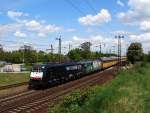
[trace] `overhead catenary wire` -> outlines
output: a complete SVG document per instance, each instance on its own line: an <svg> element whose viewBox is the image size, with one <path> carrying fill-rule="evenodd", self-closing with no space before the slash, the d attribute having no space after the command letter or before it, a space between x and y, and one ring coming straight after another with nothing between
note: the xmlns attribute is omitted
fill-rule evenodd
<svg viewBox="0 0 150 113"><path fill-rule="evenodd" d="M20 43L32 45L35 46L33 45L42 46L50 46L47 44L48 45L44 44L32 43L28 42L16 41L4 40L0 40L0 42L13 43L17 43L22 44Z"/></svg>
<svg viewBox="0 0 150 113"><path fill-rule="evenodd" d="M86 15L83 11L78 8L71 0L64 0L69 4L78 12L82 15Z"/></svg>
<svg viewBox="0 0 150 113"><path fill-rule="evenodd" d="M47 48L49 47L48 43L46 46L46 44L32 43L28 42L30 43L24 43L23 41L7 40L0 40L0 43L4 49L10 51L14 50L18 50L20 48L24 45L28 45L29 44L29 46L30 46L37 50L38 51L42 50L43 51L47 52ZM56 51L60 48L55 46L54 48L56 48L52 50L55 50L52 52L56 53ZM74 48L71 46L70 44L68 49L70 50L72 48L70 47ZM10 48L12 49L7 49ZM12 44L9 44L10 43Z"/></svg>
<svg viewBox="0 0 150 113"><path fill-rule="evenodd" d="M86 15L86 13L84 13L84 11L79 8L73 1L74 0L64 0L70 5L77 11L81 14L84 15ZM84 0L91 9L97 14L98 13L95 8L94 6L93 8L93 6L89 0ZM48 46L48 45L34 44L31 45L44 46ZM110 26L109 28L111 28ZM108 34L108 33L107 32L107 34Z"/></svg>
<svg viewBox="0 0 150 113"><path fill-rule="evenodd" d="M93 6L89 1L90 0L84 0L84 1L88 6L89 8L90 6L91 10L93 10L94 13L97 14L97 12L95 8Z"/></svg>
<svg viewBox="0 0 150 113"><path fill-rule="evenodd" d="M93 5L88 1L90 0L84 0L85 2L92 11L96 14L100 13L93 7ZM111 25L107 25L107 29L108 27L111 32L109 34L110 34L113 35L111 34L115 35L114 32L116 30L112 29L113 28L109 26ZM107 33L103 33L105 34L109 35L108 34L108 31Z"/></svg>
<svg viewBox="0 0 150 113"><path fill-rule="evenodd" d="M20 50L22 46L27 45L28 45L34 48L35 49L41 50L45 50L46 48L45 47L49 46L48 45L40 44L35 44L31 43L33 44L29 43L25 43L20 41L16 41L4 40L0 40L0 42L3 44L1 44L4 49L9 51L12 50L18 50L20 47ZM38 46L42 47L42 48L36 47ZM7 44L10 43L12 44ZM43 48L43 47L44 47L45 48ZM11 49L10 50L10 48L11 48Z"/></svg>
<svg viewBox="0 0 150 113"><path fill-rule="evenodd" d="M75 5L71 0L64 0L71 6L79 13L83 16L88 15L85 13L81 10L80 9L80 8ZM93 6L88 0L84 0L84 1L92 11L96 14L98 14L97 10L93 7ZM109 26L111 25L106 25L108 26L107 29L108 27L111 31L109 34L111 34L115 35L116 34L111 33L115 31ZM103 33L105 34L109 35L108 34L108 31L107 33Z"/></svg>
<svg viewBox="0 0 150 113"><path fill-rule="evenodd" d="M89 7L93 10L93 13L94 11L96 15L98 13L95 9L90 3L88 0L85 1ZM109 28L113 33L113 35L116 35L115 32L112 31L114 31L110 26L108 23L107 28ZM121 51L121 48L119 46L120 45L118 41L118 50L119 51ZM118 33L120 34L116 33L119 35L125 35L122 33ZM101 50L101 44L100 46L100 52ZM118 56L120 53L118 52ZM112 33L111 32L111 34L112 34ZM120 41L120 43L121 43L121 42Z"/></svg>

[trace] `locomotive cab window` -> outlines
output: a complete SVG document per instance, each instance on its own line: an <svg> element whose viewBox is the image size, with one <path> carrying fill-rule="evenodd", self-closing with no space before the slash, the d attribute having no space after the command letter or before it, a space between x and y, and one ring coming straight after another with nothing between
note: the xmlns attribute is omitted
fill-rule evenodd
<svg viewBox="0 0 150 113"><path fill-rule="evenodd" d="M32 68L32 72L43 72L45 70L45 66L35 66Z"/></svg>

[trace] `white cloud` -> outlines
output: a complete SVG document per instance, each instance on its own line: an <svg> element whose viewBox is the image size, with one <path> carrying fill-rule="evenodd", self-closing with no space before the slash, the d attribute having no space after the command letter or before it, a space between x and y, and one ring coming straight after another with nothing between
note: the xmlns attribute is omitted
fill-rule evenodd
<svg viewBox="0 0 150 113"><path fill-rule="evenodd" d="M119 0L117 0L117 4L121 6L122 7L124 7L124 3Z"/></svg>
<svg viewBox="0 0 150 113"><path fill-rule="evenodd" d="M16 31L14 34L14 36L22 38L28 37L27 36L26 34L19 31Z"/></svg>
<svg viewBox="0 0 150 113"><path fill-rule="evenodd" d="M128 4L129 8L130 9L126 12L122 12L117 15L120 22L122 23L135 24L139 24L139 22L145 21L150 19L150 0L129 0Z"/></svg>
<svg viewBox="0 0 150 113"><path fill-rule="evenodd" d="M150 31L150 21L142 21L140 24L140 28L141 30L146 32Z"/></svg>
<svg viewBox="0 0 150 113"><path fill-rule="evenodd" d="M86 41L88 41L88 39L85 39L77 36L73 36L72 39L72 41L76 44L80 44Z"/></svg>
<svg viewBox="0 0 150 113"><path fill-rule="evenodd" d="M137 35L129 35L130 40L138 42L146 43L150 43L150 32L146 32L148 33L144 33Z"/></svg>
<svg viewBox="0 0 150 113"><path fill-rule="evenodd" d="M40 37L45 37L48 35L46 34L57 32L63 30L63 28L59 26L53 25L50 24L46 25L40 22L35 20L30 20L32 21L26 21L24 22L25 26L27 29L27 30L32 31L34 31L39 34L36 34Z"/></svg>
<svg viewBox="0 0 150 113"><path fill-rule="evenodd" d="M132 42L138 42L142 43L144 50L144 52L148 51L150 47L149 45L150 41L150 0L129 0L128 4L129 8L130 9L126 12L122 12L118 14L118 18L121 23L123 23L131 25L136 25L134 26L139 27L139 30L143 31L139 34L128 34L129 40Z"/></svg>
<svg viewBox="0 0 150 113"><path fill-rule="evenodd" d="M75 29L71 28L65 30L68 32L72 32L77 31Z"/></svg>
<svg viewBox="0 0 150 113"><path fill-rule="evenodd" d="M10 35L12 33L14 33L14 36L19 37L26 37L25 34L23 34L20 32L17 31L24 31L24 30L28 31L29 36L34 35L38 36L39 37L47 37L48 34L60 31L64 31L63 30L68 32L72 32L67 30L69 29L64 30L66 29L63 29L63 27L55 25L47 24L43 24L36 20L20 20L12 24L8 24L0 25L0 37L5 37L3 36Z"/></svg>
<svg viewBox="0 0 150 113"><path fill-rule="evenodd" d="M26 13L15 11L8 11L7 13L8 17L12 18L24 16L28 16L28 14Z"/></svg>
<svg viewBox="0 0 150 113"><path fill-rule="evenodd" d="M21 28L21 24L15 23L13 24L6 24L0 25L0 38L4 37L8 35L12 32L15 32L13 31L17 30Z"/></svg>
<svg viewBox="0 0 150 113"><path fill-rule="evenodd" d="M87 41L91 42L93 46L94 45L97 45L101 43L105 44L104 43L107 45L113 45L117 44L117 39L108 37L104 37L100 35L95 35L97 36L91 36L87 38L85 38L74 36L72 37L72 41L74 44L78 44L79 45L84 42Z"/></svg>
<svg viewBox="0 0 150 113"><path fill-rule="evenodd" d="M41 32L39 34L38 32L38 37L46 37L46 34Z"/></svg>
<svg viewBox="0 0 150 113"><path fill-rule="evenodd" d="M32 21L27 21L25 24L25 25L27 28L28 29L32 30L36 30L40 29L41 25L38 21L34 20L30 20Z"/></svg>
<svg viewBox="0 0 150 113"><path fill-rule="evenodd" d="M142 44L144 51L145 52L150 51L149 47L150 49L150 32L146 32L144 33L143 33L135 35L136 34L129 35L129 39L133 42L138 42L142 43Z"/></svg>
<svg viewBox="0 0 150 113"><path fill-rule="evenodd" d="M8 11L7 13L8 17L12 18L11 19L15 20L15 23L13 24L18 25L20 26L16 29L16 27L13 28L13 25L9 24L4 25L0 25L1 26L3 26L0 29L0 36L2 36L2 35L10 33L10 31L14 31L12 32L19 31L24 31L24 30L28 31L29 36L34 36L32 35L36 36L35 35L39 37L47 37L48 34L60 31L65 32L72 32L75 30L73 29L64 29L63 27L52 24L47 24L45 20L34 20L34 19L32 20L19 18L17 17L28 16L28 14L26 13L21 12L17 11ZM8 28L10 29L7 29Z"/></svg>
<svg viewBox="0 0 150 113"><path fill-rule="evenodd" d="M46 27L45 25L44 31L47 32L56 32L62 29L61 27L54 25L47 25Z"/></svg>
<svg viewBox="0 0 150 113"><path fill-rule="evenodd" d="M39 31L38 36L40 37L44 37L48 35L46 34L57 32L62 30L63 28L59 26L53 25L49 25L51 24L44 26L43 25Z"/></svg>
<svg viewBox="0 0 150 113"><path fill-rule="evenodd" d="M23 45L21 45L18 43L13 43L9 44L6 44L8 45L4 44L4 50L6 51L10 51L17 50Z"/></svg>
<svg viewBox="0 0 150 113"><path fill-rule="evenodd" d="M102 35L94 35L96 36L92 36L86 37L87 38L77 36L73 36L71 40L67 40L67 41L64 40L62 44L62 47L68 47L70 43L72 46L72 48L79 48L82 43L88 41L92 43L91 50L94 51L99 51L99 46L101 42L102 49L103 50L101 51L105 53L110 51L111 50L116 52L117 54L117 48L118 40L114 38L101 36ZM122 41L122 47L123 51L122 54L124 54L126 50L126 43L123 39ZM54 44L56 45L55 48L59 47L57 45L59 44ZM115 46L115 48L112 48L112 46Z"/></svg>
<svg viewBox="0 0 150 113"><path fill-rule="evenodd" d="M80 17L78 20L80 24L87 25L101 25L101 24L109 22L111 20L111 16L108 10L104 9L103 9L96 15L88 15L84 17Z"/></svg>

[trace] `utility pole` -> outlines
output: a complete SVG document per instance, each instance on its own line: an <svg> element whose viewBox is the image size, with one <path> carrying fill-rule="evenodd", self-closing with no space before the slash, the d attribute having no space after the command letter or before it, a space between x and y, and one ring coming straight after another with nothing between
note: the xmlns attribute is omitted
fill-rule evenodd
<svg viewBox="0 0 150 113"><path fill-rule="evenodd" d="M51 54L53 54L53 49L54 51L52 43L50 46Z"/></svg>
<svg viewBox="0 0 150 113"><path fill-rule="evenodd" d="M112 46L112 50L113 48L112 53L115 54L115 46Z"/></svg>
<svg viewBox="0 0 150 113"><path fill-rule="evenodd" d="M25 55L24 56L25 53L25 48L23 48L23 65L24 63L25 59L24 61Z"/></svg>
<svg viewBox="0 0 150 113"><path fill-rule="evenodd" d="M101 42L99 46L100 48L100 55L102 52L101 51L102 47L101 49Z"/></svg>
<svg viewBox="0 0 150 113"><path fill-rule="evenodd" d="M103 44L103 48L105 48L106 44L104 42ZM101 54L102 52L102 47L101 49ZM103 53L104 53L104 52L103 51Z"/></svg>
<svg viewBox="0 0 150 113"><path fill-rule="evenodd" d="M99 52L101 55L102 51L102 48L101 43L99 43L101 44L94 47L99 47Z"/></svg>
<svg viewBox="0 0 150 113"><path fill-rule="evenodd" d="M24 58L25 54L24 56L25 50L25 45L23 45L20 49L22 50L23 54L22 62L24 65L24 60L25 62Z"/></svg>
<svg viewBox="0 0 150 113"><path fill-rule="evenodd" d="M36 58L38 64L38 49L36 52L37 57L36 55L36 57L37 59Z"/></svg>
<svg viewBox="0 0 150 113"><path fill-rule="evenodd" d="M69 42L69 52L71 49L71 44Z"/></svg>
<svg viewBox="0 0 150 113"><path fill-rule="evenodd" d="M20 48L22 55L22 62L24 66L24 50L25 46L24 48L25 44L25 41L23 39L23 46L20 47Z"/></svg>
<svg viewBox="0 0 150 113"><path fill-rule="evenodd" d="M53 46L51 43L50 48L51 49L47 49L45 50L50 50L51 56L51 61L53 61L53 49L54 51Z"/></svg>
<svg viewBox="0 0 150 113"><path fill-rule="evenodd" d="M61 36L58 38L55 39L59 41L59 47L58 51L59 57L59 63L61 63L61 43L62 39L61 41Z"/></svg>
<svg viewBox="0 0 150 113"><path fill-rule="evenodd" d="M68 51L68 52L68 54L71 49L72 45L69 43L68 47L61 47ZM64 54L67 53L67 52L64 52Z"/></svg>
<svg viewBox="0 0 150 113"><path fill-rule="evenodd" d="M124 38L124 35L118 35L114 37L118 39L118 71L120 69L122 65L121 60L121 54L122 56L121 51L122 53L121 46L121 39Z"/></svg>
<svg viewBox="0 0 150 113"><path fill-rule="evenodd" d="M110 48L109 50L109 54L112 54L112 50Z"/></svg>

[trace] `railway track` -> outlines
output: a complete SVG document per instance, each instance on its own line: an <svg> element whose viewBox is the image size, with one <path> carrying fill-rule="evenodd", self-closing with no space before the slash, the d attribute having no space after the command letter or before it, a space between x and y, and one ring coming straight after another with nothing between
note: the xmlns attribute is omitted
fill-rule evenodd
<svg viewBox="0 0 150 113"><path fill-rule="evenodd" d="M0 86L0 100L3 99L13 97L15 95L20 95L29 91L27 87L28 87L28 82L21 82L23 83L18 83L5 86Z"/></svg>
<svg viewBox="0 0 150 113"><path fill-rule="evenodd" d="M6 103L11 101L15 101L15 99L21 97L21 96L25 96L29 95L34 92L36 91L34 90L27 90L25 91L11 96L8 96L0 98L0 103ZM0 104L0 106L1 106L1 105Z"/></svg>
<svg viewBox="0 0 150 113"><path fill-rule="evenodd" d="M27 82L21 82L23 83L19 83L8 85L4 86L0 86L0 90L2 90L10 88L18 87L23 85L27 85L29 83Z"/></svg>
<svg viewBox="0 0 150 113"><path fill-rule="evenodd" d="M74 90L79 88L83 88L96 84L104 82L104 80L107 80L104 75L106 75L112 71L114 70L107 70L107 71L96 73L91 76L90 75L74 81L68 82L70 83L63 84L59 86L44 90L37 91L33 91L18 95L16 95L12 97L1 99L0 100L0 113L19 113L17 112L25 113L39 111L44 108L46 107L47 109L48 104L50 101L54 101L66 94Z"/></svg>

